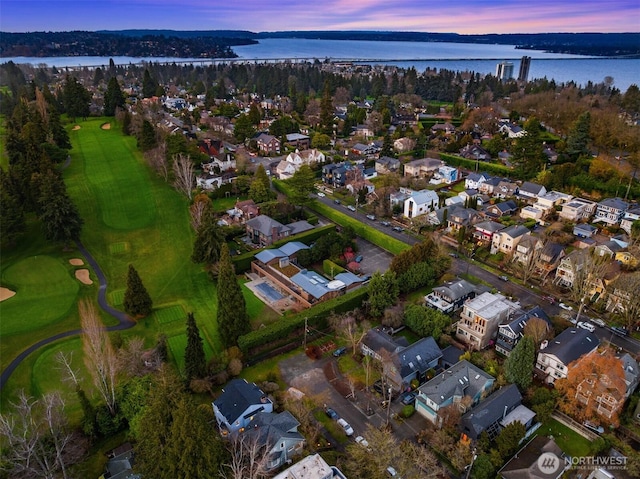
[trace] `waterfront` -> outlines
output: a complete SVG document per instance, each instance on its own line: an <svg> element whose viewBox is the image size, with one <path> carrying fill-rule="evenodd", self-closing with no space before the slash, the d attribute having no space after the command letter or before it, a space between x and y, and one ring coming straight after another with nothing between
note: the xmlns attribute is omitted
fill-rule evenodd
<svg viewBox="0 0 640 479"><path fill-rule="evenodd" d="M529 79L546 78L561 83L573 82L584 87L589 82L602 83L607 75L613 77L615 87L624 92L632 84L640 84L640 59L630 59L591 57L518 49L511 45L495 45L437 42L405 42L291 39L261 39L259 44L233 47L239 58L233 61L258 61L282 59L355 60L360 62L393 65L403 68L415 67L419 73L429 68L476 72L482 74L495 74L496 64L501 61L512 61L517 73L521 57L525 55L532 57ZM111 58L119 65L134 64L144 62L175 63L202 62L207 60L202 58L138 57L116 56L112 57L76 57L37 58L25 57L3 58L1 62L12 60L16 63L44 64L60 68L84 66L107 66Z"/></svg>

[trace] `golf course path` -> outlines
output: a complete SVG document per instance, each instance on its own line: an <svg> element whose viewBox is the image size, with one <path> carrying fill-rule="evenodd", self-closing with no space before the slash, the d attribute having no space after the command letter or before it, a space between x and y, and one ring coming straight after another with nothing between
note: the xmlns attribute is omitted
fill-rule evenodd
<svg viewBox="0 0 640 479"><path fill-rule="evenodd" d="M123 330L131 328L137 323L132 320L123 312L112 307L107 303L106 296L107 283L105 275L96 261L80 241L76 241L76 245L94 271L99 280L98 301L99 306L106 312L118 320L118 324L105 328L109 331ZM23 360L33 352L44 346L60 339L81 334L81 328L60 333L35 343L18 355L0 375L0 390L4 387L10 376Z"/></svg>

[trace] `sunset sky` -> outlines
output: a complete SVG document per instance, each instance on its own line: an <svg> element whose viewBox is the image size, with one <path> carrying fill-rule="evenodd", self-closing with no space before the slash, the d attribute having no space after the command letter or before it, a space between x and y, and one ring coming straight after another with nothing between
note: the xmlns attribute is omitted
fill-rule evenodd
<svg viewBox="0 0 640 479"><path fill-rule="evenodd" d="M257 32L293 30L383 30L470 33L608 32L640 32L640 0L579 0L569 1L547 0L460 0L453 2L434 2L423 0L323 0L315 2L295 0L15 0L0 0L0 31L12 32L44 31L145 29L212 30L230 29Z"/></svg>

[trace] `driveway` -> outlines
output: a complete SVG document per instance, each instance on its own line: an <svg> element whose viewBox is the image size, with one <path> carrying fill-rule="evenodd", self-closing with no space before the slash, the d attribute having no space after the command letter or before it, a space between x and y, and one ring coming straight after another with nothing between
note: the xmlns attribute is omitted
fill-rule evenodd
<svg viewBox="0 0 640 479"><path fill-rule="evenodd" d="M360 272L367 275L371 275L377 271L383 273L387 271L393 258L392 254L377 246L357 236L356 241L358 252L363 258L360 264Z"/></svg>

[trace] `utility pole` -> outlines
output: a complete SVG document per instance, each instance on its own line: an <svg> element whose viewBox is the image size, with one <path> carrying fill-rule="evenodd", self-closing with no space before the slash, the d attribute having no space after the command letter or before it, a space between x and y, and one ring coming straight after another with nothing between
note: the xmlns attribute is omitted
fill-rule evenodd
<svg viewBox="0 0 640 479"><path fill-rule="evenodd" d="M306 352L307 340L308 323L308 319L306 316L305 318L304 331L303 348Z"/></svg>

